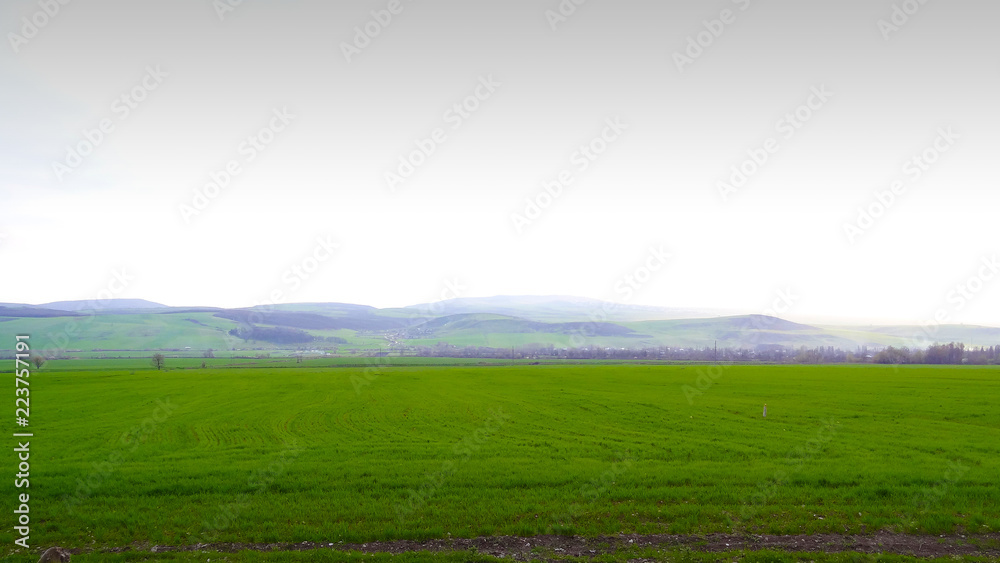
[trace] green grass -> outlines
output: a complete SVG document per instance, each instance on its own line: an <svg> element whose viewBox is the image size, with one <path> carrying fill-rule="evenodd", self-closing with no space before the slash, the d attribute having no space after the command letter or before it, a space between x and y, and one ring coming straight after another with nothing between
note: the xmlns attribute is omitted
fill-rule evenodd
<svg viewBox="0 0 1000 563"><path fill-rule="evenodd" d="M180 357L170 352L164 352L166 371L200 368L203 362L210 368L242 369L247 368L357 367L450 366L499 366L512 364L510 359L430 357L404 356L372 357L345 356L341 357L315 357L305 356L300 364L291 352L260 351L272 355L266 358L228 357L205 358L199 357ZM93 359L48 360L39 373L56 373L66 371L106 371L137 370L144 371L150 369L152 352L133 352L131 357L116 357ZM619 365L615 360L578 360L579 364L594 364ZM568 362L556 359L538 360L538 363L563 364ZM515 359L514 364L528 365L536 361L530 359ZM667 363L651 361L637 361L634 363ZM244 353L252 355L257 351Z"/></svg>
<svg viewBox="0 0 1000 563"><path fill-rule="evenodd" d="M32 334L33 349L112 350L181 349L188 347L197 350L203 350L207 348L228 349L226 331L238 325L232 321L216 317L209 313L171 313L159 314L86 315L75 317L34 318L19 318L0 323L0 342L14 342L14 334Z"/></svg>
<svg viewBox="0 0 1000 563"><path fill-rule="evenodd" d="M343 552L323 550L270 553L246 551L236 553L194 552L177 553L171 552L158 554L133 552L116 554L98 553L73 555L74 563L120 563L143 562L202 563L209 561L224 563L303 563L307 562L336 563L423 563L427 562L446 563L497 563L511 561L506 558L498 558L472 551L452 552L419 552L395 554L379 553ZM545 551L534 556L544 555L546 560L594 563L608 563L624 561L661 561L665 563L693 563L727 561L746 563L918 563L943 563L956 561L953 557L923 558L886 554L832 553L803 552L796 553L768 550L705 553L687 550L630 549L592 557L567 557L555 552ZM9 558L10 563L35 563L37 557L25 555L16 555ZM985 562L991 560L984 557L961 557L965 561Z"/></svg>
<svg viewBox="0 0 1000 563"><path fill-rule="evenodd" d="M118 546L134 543L189 544L204 540L242 542L346 541L510 534L700 533L732 530L776 533L855 532L889 529L926 533L999 531L1000 523L999 457L1000 431L1000 369L967 367L789 366L730 366L706 379L705 367L632 365L453 366L416 365L378 368L307 366L154 370L113 368L108 360L97 370L69 370L54 361L32 377L31 508L33 545ZM10 553L14 537L8 524L0 528L0 554ZM0 489L9 505L19 491L8 477ZM17 472L10 449L1 462L8 476ZM176 408L166 416L156 401L168 401ZM81 491L69 514L64 501ZM506 413L501 425L490 412ZM766 401L770 416L760 418Z"/></svg>

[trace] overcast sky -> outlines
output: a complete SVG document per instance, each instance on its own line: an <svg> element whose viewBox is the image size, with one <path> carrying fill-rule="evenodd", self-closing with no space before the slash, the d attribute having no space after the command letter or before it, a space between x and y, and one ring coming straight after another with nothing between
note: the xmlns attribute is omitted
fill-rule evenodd
<svg viewBox="0 0 1000 563"><path fill-rule="evenodd" d="M989 1L842 0L588 1L376 1L354 2L215 0L47 2L19 0L0 3L0 124L0 301L33 303L104 296L143 298L171 305L247 306L267 302L333 301L396 307L454 296L571 295L638 304L764 311L790 291L785 319L918 323L944 311L948 321L1000 325L1000 277L989 264L999 252L1000 69L1000 3Z"/></svg>

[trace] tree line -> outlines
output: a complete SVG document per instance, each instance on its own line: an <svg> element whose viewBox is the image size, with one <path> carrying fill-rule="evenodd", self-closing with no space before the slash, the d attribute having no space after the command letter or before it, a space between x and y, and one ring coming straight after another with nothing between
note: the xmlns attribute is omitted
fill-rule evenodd
<svg viewBox="0 0 1000 563"><path fill-rule="evenodd" d="M988 365L1000 365L1000 345L987 347L969 348L960 343L936 344L924 349L861 346L852 351L833 347L791 348L780 346L760 346L753 349L704 347L698 348L658 347L636 348L614 348L593 346L576 348L558 348L551 345L530 345L508 348L473 346L457 346L439 341L435 346L398 346L375 351L367 351L366 355L401 355L423 357L479 358L524 360L529 359L575 360L580 359L722 362L756 362L797 364L838 363Z"/></svg>
<svg viewBox="0 0 1000 563"><path fill-rule="evenodd" d="M963 343L950 343L946 345L940 344L932 345L925 350L921 349L898 348L890 347L877 353L873 359L874 363L889 364L959 364L982 365L1000 365L1000 346L972 348L967 349Z"/></svg>

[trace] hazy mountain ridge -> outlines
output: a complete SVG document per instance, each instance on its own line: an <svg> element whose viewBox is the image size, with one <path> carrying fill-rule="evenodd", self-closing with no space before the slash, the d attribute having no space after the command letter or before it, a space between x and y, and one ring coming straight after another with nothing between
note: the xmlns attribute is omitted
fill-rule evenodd
<svg viewBox="0 0 1000 563"><path fill-rule="evenodd" d="M538 345L566 348L588 346L627 348L681 347L687 348L832 347L850 351L860 347L920 347L936 342L962 342L968 345L987 346L1000 344L1000 328L963 325L943 325L932 329L902 325L854 326L810 325L762 315L713 316L708 309L681 309L623 305L590 299L558 296L500 296L489 298L463 298L407 307L379 309L371 306L340 303L297 303L234 309L207 307L171 307L145 300L106 300L98 310L87 309L91 301L62 301L38 305L0 303L0 337L11 343L14 334L37 334L36 347L91 350L201 349L226 349L283 344L249 341L254 335L271 334L266 330L248 330L254 326L302 330L322 342L337 342L347 349L362 350L385 346L429 346L441 342L458 346L504 347ZM681 312L696 316L676 318Z"/></svg>
<svg viewBox="0 0 1000 563"><path fill-rule="evenodd" d="M598 336L631 336L635 331L627 327L613 323L596 323L574 322L549 323L489 313L468 313L441 317L416 325L409 330L408 334L415 337L419 335L442 337L461 331L471 330L486 333L510 333L515 334L548 333L572 335L573 334L592 334Z"/></svg>
<svg viewBox="0 0 1000 563"><path fill-rule="evenodd" d="M12 304L0 304L0 317L11 317L9 318L24 317L34 318L41 317L50 317L77 316L80 314L72 311L51 309L26 305Z"/></svg>
<svg viewBox="0 0 1000 563"><path fill-rule="evenodd" d="M565 296L496 296L483 298L459 298L410 306L403 308L423 311L431 310L440 315L487 313L519 317L530 320L543 322L556 321L574 321L589 322L598 321L621 322L712 317L741 314L741 312L717 309L675 308L622 304L593 299Z"/></svg>
<svg viewBox="0 0 1000 563"><path fill-rule="evenodd" d="M100 311L119 310L142 309L168 309L169 307L165 305L141 299L109 299L105 300L81 300L59 301L42 304L35 307L49 309L71 311Z"/></svg>

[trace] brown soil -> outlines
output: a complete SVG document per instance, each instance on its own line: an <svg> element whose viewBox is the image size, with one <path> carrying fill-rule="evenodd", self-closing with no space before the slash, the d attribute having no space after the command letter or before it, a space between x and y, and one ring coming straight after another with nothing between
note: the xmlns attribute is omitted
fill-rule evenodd
<svg viewBox="0 0 1000 563"><path fill-rule="evenodd" d="M679 535L628 535L593 537L547 535L530 537L499 536L491 537L441 539L418 541L407 540L352 543L305 542L292 544L282 543L224 543L181 546L138 546L100 550L105 552L144 551L155 552L178 551L206 551L235 552L245 550L268 551L298 551L324 549L347 551L398 553L421 551L441 552L475 550L482 554L525 560L550 554L587 557L636 547L665 549L688 548L696 551L715 552L769 549L802 552L846 552L899 554L919 557L956 556L1000 557L1000 534L923 536L879 532L871 535L818 534L814 535L753 535L713 534L701 536ZM71 550L78 554L85 550Z"/></svg>

